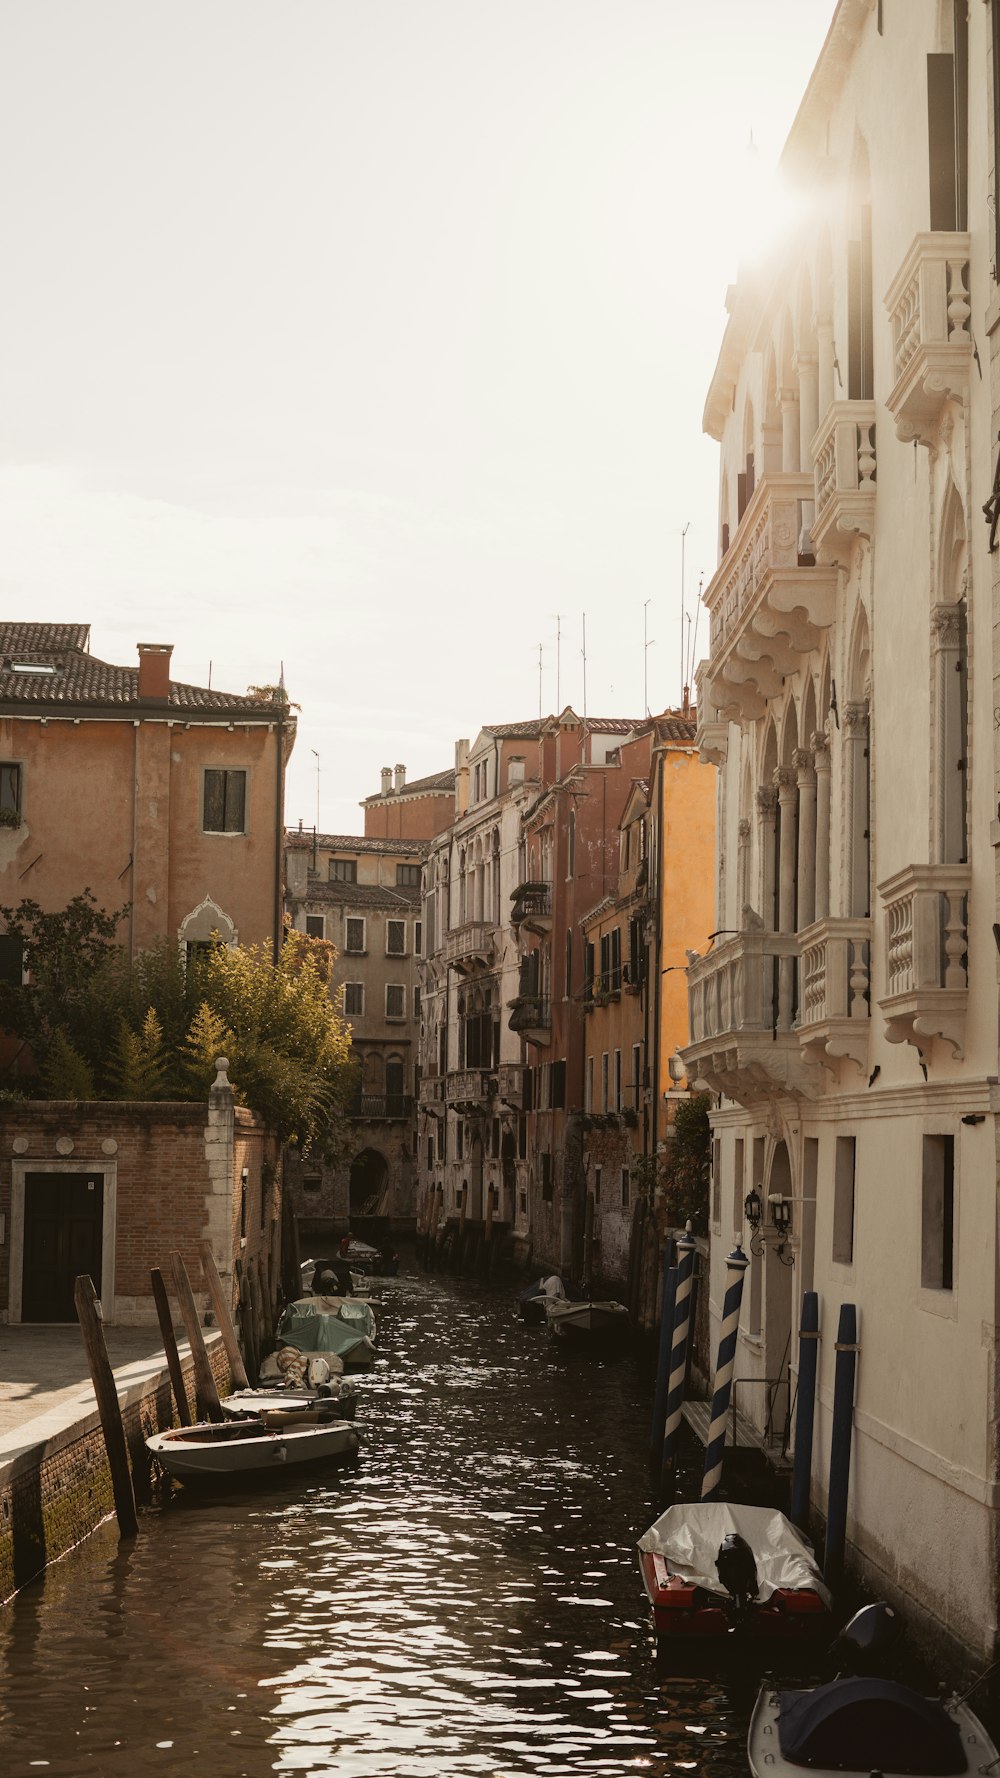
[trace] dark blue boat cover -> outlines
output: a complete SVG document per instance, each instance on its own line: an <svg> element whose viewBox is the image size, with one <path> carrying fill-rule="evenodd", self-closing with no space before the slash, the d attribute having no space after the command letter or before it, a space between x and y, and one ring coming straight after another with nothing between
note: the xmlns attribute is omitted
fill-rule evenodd
<svg viewBox="0 0 1000 1778"><path fill-rule="evenodd" d="M968 1768L958 1725L942 1705L897 1682L867 1678L841 1678L807 1691L779 1692L779 1743L782 1756L795 1765L869 1773L877 1769L891 1774L948 1775L965 1773Z"/></svg>

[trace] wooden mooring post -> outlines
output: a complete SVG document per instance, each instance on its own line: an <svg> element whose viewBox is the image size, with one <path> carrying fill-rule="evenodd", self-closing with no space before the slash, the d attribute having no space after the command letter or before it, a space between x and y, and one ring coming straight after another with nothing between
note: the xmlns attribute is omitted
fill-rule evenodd
<svg viewBox="0 0 1000 1778"><path fill-rule="evenodd" d="M100 1303L90 1275L79 1275L75 1281L74 1300L98 1407L111 1475L116 1514L122 1538L137 1536L138 1524L134 1493L120 1405L104 1336Z"/></svg>
<svg viewBox="0 0 1000 1778"><path fill-rule="evenodd" d="M192 1423L186 1388L174 1331L166 1287L160 1269L152 1268L150 1273L154 1299L179 1421L181 1425L188 1426Z"/></svg>
<svg viewBox="0 0 1000 1778"><path fill-rule="evenodd" d="M224 1418L185 1263L181 1255L175 1252L173 1256L173 1270L175 1285L187 1336L193 1357L196 1382L196 1393L200 1413L205 1413L210 1420L220 1421Z"/></svg>
<svg viewBox="0 0 1000 1778"><path fill-rule="evenodd" d="M208 1239L203 1239L200 1244L202 1266L228 1357L233 1384L236 1389L245 1389L250 1385L233 1323L230 1305L226 1299L211 1243Z"/></svg>
<svg viewBox="0 0 1000 1778"><path fill-rule="evenodd" d="M254 1321L252 1297L248 1272L241 1256L235 1259L235 1272L238 1289L238 1308L240 1323L243 1335L243 1346L250 1374L256 1383L259 1379L259 1349Z"/></svg>

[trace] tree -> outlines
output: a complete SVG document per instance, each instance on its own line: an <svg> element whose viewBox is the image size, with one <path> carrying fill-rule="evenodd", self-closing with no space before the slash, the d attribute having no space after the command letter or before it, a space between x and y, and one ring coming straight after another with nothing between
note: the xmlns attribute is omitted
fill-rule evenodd
<svg viewBox="0 0 1000 1778"><path fill-rule="evenodd" d="M703 1093L678 1102L667 1142L657 1155L644 1157L634 1165L633 1172L641 1188L660 1192L666 1227L682 1227L690 1219L695 1235L708 1235L708 1221L711 1143L709 1118L711 1094Z"/></svg>
<svg viewBox="0 0 1000 1778"><path fill-rule="evenodd" d="M72 899L64 910L48 913L34 900L24 900L15 907L0 907L0 912L7 934L21 940L23 965L29 976L27 984L0 983L0 1026L28 1044L38 1066L44 1068L47 1054L59 1032L82 1057L107 1051L114 1042L118 1019L117 995L105 993L107 968L116 956L116 935L129 910L127 905L110 914L100 909L89 887Z"/></svg>

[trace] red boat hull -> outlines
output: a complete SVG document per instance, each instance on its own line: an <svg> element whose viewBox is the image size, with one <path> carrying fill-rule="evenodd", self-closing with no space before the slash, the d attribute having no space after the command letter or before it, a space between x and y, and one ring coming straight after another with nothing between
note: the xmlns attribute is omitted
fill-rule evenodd
<svg viewBox="0 0 1000 1778"><path fill-rule="evenodd" d="M734 1620L717 1595L712 1595L672 1574L662 1556L656 1552L639 1551L640 1567L646 1592L652 1604L654 1623L658 1638L699 1638L728 1637ZM785 1589L776 1590L766 1603L754 1606L743 1622L764 1640L801 1640L828 1628L829 1614L821 1596L811 1589Z"/></svg>

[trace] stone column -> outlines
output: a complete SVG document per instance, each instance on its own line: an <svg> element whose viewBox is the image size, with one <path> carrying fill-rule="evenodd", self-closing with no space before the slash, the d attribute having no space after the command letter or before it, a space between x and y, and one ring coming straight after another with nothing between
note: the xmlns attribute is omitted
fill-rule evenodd
<svg viewBox="0 0 1000 1778"><path fill-rule="evenodd" d="M813 467L812 442L819 424L818 371L816 354L807 352L796 354L795 367L799 382L799 449L800 469L811 472ZM813 553L811 533L815 509L814 500L802 500L799 553L810 557Z"/></svg>
<svg viewBox="0 0 1000 1778"><path fill-rule="evenodd" d="M737 874L737 922L742 923L742 909L749 903L750 859L750 841L751 825L749 819L743 817L738 824Z"/></svg>
<svg viewBox="0 0 1000 1778"><path fill-rule="evenodd" d="M786 935L794 932L795 925L797 780L795 770L788 766L780 766L773 772L780 813L779 839L778 931ZM778 1028L783 1031L791 1029L794 997L794 958L781 956L778 967Z"/></svg>
<svg viewBox="0 0 1000 1778"><path fill-rule="evenodd" d="M813 755L809 748L795 751L794 759L797 775L799 818L797 896L797 928L800 930L811 925L815 918L817 811L817 781Z"/></svg>
<svg viewBox="0 0 1000 1778"><path fill-rule="evenodd" d="M868 707L866 702L846 704L843 713L846 813L845 829L849 846L848 871L848 916L863 917L869 913L869 847L867 829L868 781L867 777Z"/></svg>
<svg viewBox="0 0 1000 1778"><path fill-rule="evenodd" d="M764 930L774 930L776 921L774 896L775 828L776 824L777 794L771 786L758 788L756 795L756 804L759 832L759 851L761 863L761 922Z"/></svg>
<svg viewBox="0 0 1000 1778"><path fill-rule="evenodd" d="M820 421L825 417L835 398L834 383L834 364L835 358L832 316L825 315L814 318L817 341L818 399Z"/></svg>
<svg viewBox="0 0 1000 1778"><path fill-rule="evenodd" d="M966 852L965 775L957 764L964 756L966 743L962 733L962 700L961 696L962 636L964 608L960 603L940 603L931 608L931 650L934 672L934 835L936 860L943 862L959 862Z"/></svg>
<svg viewBox="0 0 1000 1778"><path fill-rule="evenodd" d="M830 912L830 834L831 774L829 749L825 734L818 730L811 737L816 779L816 818L814 919L828 919Z"/></svg>
<svg viewBox="0 0 1000 1778"><path fill-rule="evenodd" d="M799 407L798 391L791 388L782 388L779 392L782 426L782 470L787 473L798 472L800 466L799 455L800 442Z"/></svg>

